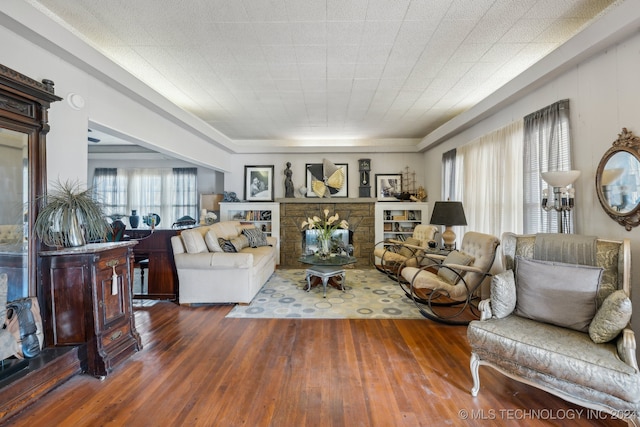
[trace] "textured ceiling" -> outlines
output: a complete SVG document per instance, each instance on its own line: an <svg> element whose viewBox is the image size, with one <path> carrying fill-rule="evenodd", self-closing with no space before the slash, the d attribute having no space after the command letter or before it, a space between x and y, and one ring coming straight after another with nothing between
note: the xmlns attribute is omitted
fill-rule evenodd
<svg viewBox="0 0 640 427"><path fill-rule="evenodd" d="M458 114L470 108L591 23L615 1L603 0L185 0L27 0L177 105L194 114L233 140L360 140L421 138Z"/></svg>

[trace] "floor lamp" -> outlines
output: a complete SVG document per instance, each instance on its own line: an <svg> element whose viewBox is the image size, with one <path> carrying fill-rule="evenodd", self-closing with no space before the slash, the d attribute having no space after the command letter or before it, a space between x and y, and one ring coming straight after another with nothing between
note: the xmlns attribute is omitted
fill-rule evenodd
<svg viewBox="0 0 640 427"><path fill-rule="evenodd" d="M575 188L567 188L580 176L580 171L576 170L570 170L568 171L548 171L541 174L543 180L553 188L553 203L549 205L549 193L548 189L543 189L542 194L542 208L546 211L555 210L558 214L558 229L559 233L570 233L569 226L568 217L575 204ZM567 219L567 223L565 227L565 219Z"/></svg>

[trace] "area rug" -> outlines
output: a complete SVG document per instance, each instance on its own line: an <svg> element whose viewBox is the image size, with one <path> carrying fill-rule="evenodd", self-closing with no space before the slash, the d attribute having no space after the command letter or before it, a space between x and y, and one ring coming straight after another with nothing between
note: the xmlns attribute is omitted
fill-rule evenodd
<svg viewBox="0 0 640 427"><path fill-rule="evenodd" d="M347 269L345 291L328 285L326 298L323 298L322 284L306 292L305 269L278 269L271 277L249 305L234 307L226 317L239 318L296 318L351 319L424 319L417 309L413 301L408 298L396 282L374 269Z"/></svg>

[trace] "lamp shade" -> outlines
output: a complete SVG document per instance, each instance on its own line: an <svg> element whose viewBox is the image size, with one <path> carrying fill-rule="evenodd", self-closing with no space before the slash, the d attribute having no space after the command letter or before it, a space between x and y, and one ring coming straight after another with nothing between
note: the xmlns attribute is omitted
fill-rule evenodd
<svg viewBox="0 0 640 427"><path fill-rule="evenodd" d="M435 203L431 218L430 223L435 225L456 226L466 226L467 222L462 203L454 201L441 201Z"/></svg>
<svg viewBox="0 0 640 427"><path fill-rule="evenodd" d="M541 173L542 179L548 184L553 187L565 187L573 183L580 175L580 171L576 170L570 170L568 171L550 171Z"/></svg>

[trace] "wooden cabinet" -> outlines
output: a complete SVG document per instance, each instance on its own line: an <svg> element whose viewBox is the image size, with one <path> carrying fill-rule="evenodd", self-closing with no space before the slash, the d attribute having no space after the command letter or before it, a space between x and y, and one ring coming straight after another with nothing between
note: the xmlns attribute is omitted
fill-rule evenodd
<svg viewBox="0 0 640 427"><path fill-rule="evenodd" d="M175 265L171 243L171 237L179 234L180 230L170 229L156 229L153 232L149 229L127 229L125 235L127 239L135 240L139 243L133 248L136 262L148 258L148 290L134 295L134 298L149 299L177 300L178 285L177 272Z"/></svg>
<svg viewBox="0 0 640 427"><path fill-rule="evenodd" d="M375 208L375 242L377 243L390 238L398 240L402 240L412 236L413 230L418 224L429 224L428 209L428 203L416 202L377 202Z"/></svg>
<svg viewBox="0 0 640 427"><path fill-rule="evenodd" d="M42 292L44 303L42 307L46 346L80 346L79 355L87 373L97 376L107 376L115 366L142 348L140 338L136 330L132 306L131 278L133 255L132 247L138 242L126 242L90 244L83 247L41 252L39 257Z"/></svg>
<svg viewBox="0 0 640 427"><path fill-rule="evenodd" d="M225 203L220 203L220 216L222 221L227 221L232 220L239 221L244 224L253 224L257 228L262 230L269 236L275 236L278 240L278 256L277 263L280 263L279 257L280 249L280 204L276 202L256 202L236 203L227 202Z"/></svg>

